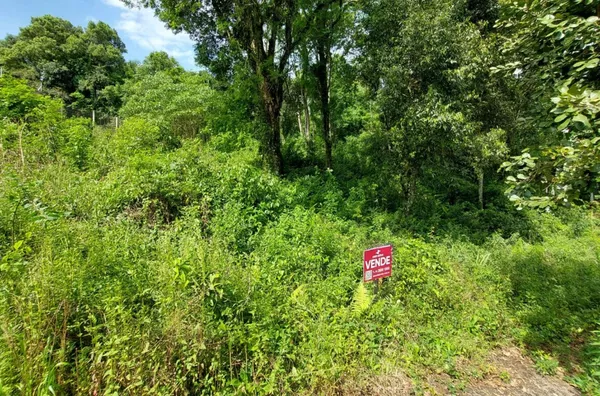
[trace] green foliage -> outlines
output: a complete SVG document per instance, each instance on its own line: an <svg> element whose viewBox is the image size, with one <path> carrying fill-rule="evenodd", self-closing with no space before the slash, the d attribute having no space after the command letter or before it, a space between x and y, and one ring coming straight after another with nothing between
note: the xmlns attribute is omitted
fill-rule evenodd
<svg viewBox="0 0 600 396"><path fill-rule="evenodd" d="M494 48L494 41L486 39L476 25L468 21L469 12L464 2L447 2L425 3L416 1L402 2L385 1L364 5L365 16L361 21L362 28L358 34L358 43L362 51L357 63L361 78L375 95L379 126L371 122L376 132L372 154L388 178L396 179L406 212L410 212L419 196L419 182L423 181L425 175L456 164L458 168L471 165L472 173L464 178L478 179L482 185L484 169L493 167L507 150L507 135L498 132L511 128L516 113L507 83L496 75L491 74L490 68L499 57ZM482 192L480 198L483 207Z"/></svg>
<svg viewBox="0 0 600 396"><path fill-rule="evenodd" d="M204 75L185 74L173 76L168 72L157 72L157 73L132 81L125 88L126 93L123 106L120 113L123 117L143 117L159 126L166 133L173 133L177 136L184 137L196 137L206 125L206 120L212 93L209 86L209 78ZM144 66L140 66L142 71Z"/></svg>
<svg viewBox="0 0 600 396"><path fill-rule="evenodd" d="M588 359L587 365L585 373L575 376L572 380L580 389L590 394L597 394L600 390L600 380L599 382L600 374L599 370L600 364L600 349L599 334L598 330L593 330L588 344L585 353L587 355Z"/></svg>
<svg viewBox="0 0 600 396"><path fill-rule="evenodd" d="M47 394L301 394L374 393L368 382L378 375L403 371L419 384L433 372L450 376L449 390L461 389L489 350L514 342L532 351L537 370L548 375L564 368L583 391L598 390L597 323L600 312L600 229L594 208L561 208L562 204L580 203L597 193L598 103L594 3L557 1L508 4L491 1L232 2L225 7L193 0L143 1L175 30L191 33L198 43L197 56L214 74L185 72L167 53L153 53L141 64L123 62L124 45L110 26L92 22L85 30L53 17L36 18L18 34L0 42L0 61L10 72L0 79L0 393ZM394 245L394 274L379 285L361 282L363 249L385 243ZM118 127L97 127L71 114L74 109L99 109L121 118ZM274 161L280 176L262 167L266 155ZM555 210L551 213L532 212L527 206ZM509 198L504 195L503 177L508 176ZM506 175L494 169L510 154L503 167ZM502 18L496 28L491 23L499 12Z"/></svg>
<svg viewBox="0 0 600 396"><path fill-rule="evenodd" d="M367 310L368 310L372 302L372 298L369 294L369 292L363 283L359 283L355 291L351 307L354 314L359 316Z"/></svg>
<svg viewBox="0 0 600 396"><path fill-rule="evenodd" d="M32 18L30 25L21 29L18 35L13 37L3 45L0 54L0 62L5 67L14 72L15 76L37 82L42 82L52 87L56 87L67 92L72 92L75 88L74 70L71 57L71 49L68 42L70 37L74 37L83 34L82 29L74 26L68 21L48 15Z"/></svg>
<svg viewBox="0 0 600 396"><path fill-rule="evenodd" d="M543 224L546 242L543 247L528 244L518 243L511 247L511 254L499 259L511 274L515 303L522 304L524 318L531 327L530 332L526 337L526 341L533 346L540 346L553 341L568 343L579 334L577 329L586 327L593 316L597 314L595 290L598 286L598 269L594 261L597 253L594 246L598 237L597 232L587 226L591 220L581 213L582 218L578 219L569 227L549 215L545 215L540 218ZM576 234L580 234L576 242L570 239ZM577 229L583 227L583 232Z"/></svg>
<svg viewBox="0 0 600 396"><path fill-rule="evenodd" d="M329 10L334 8L335 2L305 1L250 3L243 1L234 1L224 6L210 1L180 0L157 1L153 0L121 0L128 5L140 5L153 9L158 16L177 32L185 31L196 40L196 59L222 81L231 79L231 72L240 66L251 72L254 93L260 96L261 111L259 117L267 127L261 130L261 146L266 163L280 175L285 171L282 150L280 117L284 102L284 92L292 56L299 49L299 44L309 39L310 33L321 29L321 37L328 34L330 24L325 22ZM327 63L324 58L330 55L332 42L330 42L327 51L318 51L319 57L323 59L321 71L323 95L327 95ZM327 162L330 162L331 144L327 144ZM194 10L191 12L182 12L181 10Z"/></svg>
<svg viewBox="0 0 600 396"><path fill-rule="evenodd" d="M511 174L508 179L509 188L508 192L517 205L548 209L560 205L580 204L596 200L598 163L597 147L598 137L596 121L598 111L597 72L598 60L595 49L599 32L598 26L597 5L595 1L556 1L535 2L530 6L518 3L510 4L503 10L506 14L499 24L505 34L505 51L516 60L497 69L512 72L516 68L523 87L535 99L527 108L528 118L525 122L541 132L540 145L504 164L503 168ZM549 113L551 95L554 106Z"/></svg>
<svg viewBox="0 0 600 396"><path fill-rule="evenodd" d="M105 87L121 83L125 76L125 61L122 54L126 52L125 46L114 29L102 22L89 22L87 28L76 27L66 20L48 15L32 18L31 24L21 29L20 33L0 48L0 65L3 65L4 72L29 81L37 86L39 91L68 100L75 110L98 109L100 93ZM107 107L108 111L113 103L100 103Z"/></svg>
<svg viewBox="0 0 600 396"><path fill-rule="evenodd" d="M538 78L538 85L535 89L549 89L553 90L569 77L579 82L593 82L597 67L596 51L598 30L597 2L592 0L578 0L572 1L552 0L528 4L524 2L515 2L507 4L501 9L503 14L498 26L502 28L506 48L518 63L512 65L511 74L516 66L523 66L523 76L526 80Z"/></svg>
<svg viewBox="0 0 600 396"><path fill-rule="evenodd" d="M80 169L85 169L89 163L90 150L93 140L92 129L90 128L89 121L81 118L73 118L64 121L60 126L64 139L61 150L70 163Z"/></svg>
<svg viewBox="0 0 600 396"><path fill-rule="evenodd" d="M32 115L34 109L42 105L46 98L36 94L34 90L30 87L22 80L12 78L8 76L3 76L0 80L0 116L2 119L6 118L10 120L24 119L26 117Z"/></svg>
<svg viewBox="0 0 600 396"><path fill-rule="evenodd" d="M3 159L7 157L12 158L21 157L22 167L28 162L42 162L51 159L63 158L72 165L84 170L87 165L89 150L92 143L92 134L88 120L74 118L68 119L64 116L63 103L59 100L38 94L22 80L14 79L10 77L1 77L0 82L0 151Z"/></svg>
<svg viewBox="0 0 600 396"><path fill-rule="evenodd" d="M171 57L164 51L153 52L148 55L136 70L136 76L142 77L146 77L150 75L154 75L160 72L166 72L173 75L178 75L184 73L183 69L175 59Z"/></svg>
<svg viewBox="0 0 600 396"><path fill-rule="evenodd" d="M533 352L533 356L536 370L543 375L555 375L559 366L559 362L550 355L542 351L538 351Z"/></svg>
<svg viewBox="0 0 600 396"><path fill-rule="evenodd" d="M434 240L429 242L393 232L369 212L369 226L342 218L345 198L335 197L333 176L324 188L317 177L282 180L257 167L256 150L217 151L199 140L184 139L178 149L164 145L158 128L141 119L130 119L117 132L94 130L85 170L50 162L29 173L3 173L0 198L0 239L2 254L0 301L2 370L0 376L4 388L55 392L216 393L247 392L270 393L327 392L359 386L356 379L395 366L414 373L437 368L456 376L467 375L456 368L458 359L476 357L515 334L525 342L534 342L537 335L562 342L592 317L600 278L595 268L596 237L587 219L574 229L551 216L542 219L544 236L556 238L541 245L497 238L482 248L467 242ZM362 249L380 241L391 242L395 248L395 271L373 300L371 286L360 283ZM540 298L553 278L563 286L551 300ZM540 278L540 267L559 271ZM110 160L102 160L101 151L111 155Z"/></svg>
<svg viewBox="0 0 600 396"><path fill-rule="evenodd" d="M556 105L552 112L557 115L554 121L558 130L563 132L566 137L560 146L551 146L543 149L538 155L533 156L527 151L501 166L507 171L517 175L508 177L509 188L508 192L519 206L550 208L560 205L580 204L587 201L593 202L598 189L600 157L598 155L598 143L600 139L597 132L599 92L566 83L561 89L560 96L552 99Z"/></svg>
<svg viewBox="0 0 600 396"><path fill-rule="evenodd" d="M151 151L158 149L166 149L177 145L176 137L163 130L157 125L145 119L133 117L127 119L119 129L114 134L110 142L112 148L119 157L126 158L125 155L134 155L135 153Z"/></svg>

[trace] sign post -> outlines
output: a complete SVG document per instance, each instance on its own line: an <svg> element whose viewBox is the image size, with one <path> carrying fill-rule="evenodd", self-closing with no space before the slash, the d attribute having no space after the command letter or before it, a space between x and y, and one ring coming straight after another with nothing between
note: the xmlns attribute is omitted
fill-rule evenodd
<svg viewBox="0 0 600 396"><path fill-rule="evenodd" d="M392 253L393 249L392 245L386 245L365 250L363 254L363 281L366 282L377 280L379 284L383 278L390 277L392 274Z"/></svg>

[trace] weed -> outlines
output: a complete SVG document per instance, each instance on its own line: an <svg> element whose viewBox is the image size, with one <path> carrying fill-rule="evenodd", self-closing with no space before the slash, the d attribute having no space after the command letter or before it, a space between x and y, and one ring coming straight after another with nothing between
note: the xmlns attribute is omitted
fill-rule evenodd
<svg viewBox="0 0 600 396"><path fill-rule="evenodd" d="M544 375L555 375L559 366L558 360L549 354L543 351L539 350L533 352L532 356L534 361L535 368L538 373Z"/></svg>

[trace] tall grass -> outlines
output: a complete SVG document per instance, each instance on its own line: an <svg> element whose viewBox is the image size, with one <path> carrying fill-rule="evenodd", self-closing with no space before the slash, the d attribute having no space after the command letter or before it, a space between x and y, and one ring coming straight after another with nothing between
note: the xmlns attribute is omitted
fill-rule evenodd
<svg viewBox="0 0 600 396"><path fill-rule="evenodd" d="M98 394L331 393L350 388L362 389L368 375L403 370L417 380L430 371L445 372L459 380L481 369L477 364L490 348L516 341L534 350L546 350L574 370L587 358L572 352L587 341L597 321L600 295L599 234L596 220L590 213L571 211L565 216L529 213L527 219L538 235L537 239L496 235L477 245L457 233L419 235L400 231L397 214L366 210L370 199L354 192L351 200L341 186L327 174L279 179L260 169L255 146L224 152L197 140L182 141L179 147L164 146L161 134L142 135L150 127L135 120L118 133L96 130L80 162L68 160L72 154L59 152L55 160L32 165L23 171L13 159L3 162L0 178L0 394ZM361 250L379 243L394 244L394 274L375 295L372 285L361 286ZM147 139L131 151L132 139Z"/></svg>

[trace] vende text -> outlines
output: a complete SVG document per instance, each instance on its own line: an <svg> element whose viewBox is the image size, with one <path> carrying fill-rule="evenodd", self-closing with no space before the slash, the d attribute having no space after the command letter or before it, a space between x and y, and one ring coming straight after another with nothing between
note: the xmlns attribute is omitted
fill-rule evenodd
<svg viewBox="0 0 600 396"><path fill-rule="evenodd" d="M392 272L392 245L387 245L365 250L363 254L363 280L367 282L391 276Z"/></svg>

